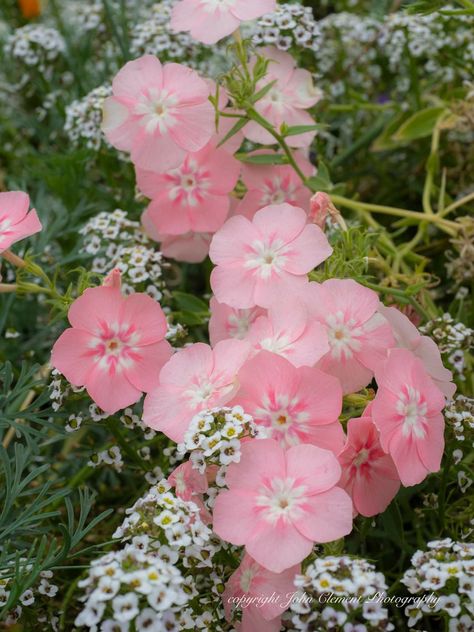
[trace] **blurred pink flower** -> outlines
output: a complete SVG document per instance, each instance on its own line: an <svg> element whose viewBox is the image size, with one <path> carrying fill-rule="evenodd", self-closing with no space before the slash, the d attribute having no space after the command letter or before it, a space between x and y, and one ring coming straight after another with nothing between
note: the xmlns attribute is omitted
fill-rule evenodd
<svg viewBox="0 0 474 632"><path fill-rule="evenodd" d="M302 209L285 204L268 206L257 212L251 221L241 216L232 216L213 237L210 248L210 257L217 267L211 272L211 286L218 301L236 308L250 308L256 305L267 307L277 298L308 284L307 273L327 258L333 252L326 237L318 227L312 224L307 224L307 215Z"/></svg>
<svg viewBox="0 0 474 632"><path fill-rule="evenodd" d="M383 512L398 492L400 485L400 480L395 466L391 457L384 452L381 447L377 430L370 417L365 416L360 418L349 420L347 428L347 439L344 448L337 457L342 468L342 474L339 485L350 494L356 511L362 515L369 517Z"/></svg>
<svg viewBox="0 0 474 632"><path fill-rule="evenodd" d="M119 287L114 282L112 285L86 289L84 293L72 303L68 313L71 328L65 330L53 346L51 362L73 386L85 386L90 396L99 407L110 414L131 405L140 399L142 392L148 392L157 385L160 369L171 356L171 346L164 339L167 329L166 318L159 304L147 295L138 293L126 297L121 294Z"/></svg>
<svg viewBox="0 0 474 632"><path fill-rule="evenodd" d="M176 235L160 234L157 229L147 209L142 215L142 223L146 233L152 239L160 243L160 250L165 257L185 262L194 263L200 263L205 259L209 252L209 247L212 236L210 233L199 233L191 232L181 235Z"/></svg>
<svg viewBox="0 0 474 632"><path fill-rule="evenodd" d="M276 7L276 0L180 0L173 8L170 26L173 31L190 31L193 38L207 45L214 44L221 39L231 34L239 28L241 22L255 19L267 13L274 11Z"/></svg>
<svg viewBox="0 0 474 632"><path fill-rule="evenodd" d="M315 368L305 367L296 368L285 358L267 351L262 351L253 358L247 361L240 370L238 376L240 387L233 401L233 405L240 405L248 414L252 415L256 424L265 427L265 434L277 440L285 447L301 443L310 443L337 453L343 448L345 437L342 427L338 420L342 406L342 394L340 385L337 379Z"/></svg>
<svg viewBox="0 0 474 632"><path fill-rule="evenodd" d="M268 315L262 315L253 322L246 337L253 345L256 352L264 350L278 354L290 361L295 367L306 366L312 366L329 351L328 339L325 327L320 323L310 316L305 306L297 301L292 301L291 310L283 308L280 300L269 308Z"/></svg>
<svg viewBox="0 0 474 632"><path fill-rule="evenodd" d="M131 153L131 159L138 168L161 172L180 166L187 152L197 152L205 146L215 132L214 109L208 98L210 94L210 85L190 68L174 63L163 65L154 55L146 55L126 64L113 79L113 95L104 101L103 130L109 142L117 148Z"/></svg>
<svg viewBox="0 0 474 632"><path fill-rule="evenodd" d="M158 233L170 235L181 235L191 232L214 232L220 228L225 221L229 212L230 204L229 194L234 188L240 175L240 162L223 149L216 149L212 142L197 153L188 153L180 166L160 174L137 168L137 183L140 190L152 200L146 211L147 220L153 223Z"/></svg>
<svg viewBox="0 0 474 632"><path fill-rule="evenodd" d="M303 183L291 165L263 165L244 163L242 167L242 180L247 188L247 192L237 207L236 213L251 219L259 209L272 204L287 203L301 208L308 213L311 193ZM309 177L314 173L315 169L307 159L300 152L294 157L305 175ZM259 150L249 155L257 155L261 153L269 154L268 150Z"/></svg>
<svg viewBox="0 0 474 632"><path fill-rule="evenodd" d="M278 132L284 122L289 126L314 125L315 121L306 110L316 104L321 98L322 92L314 86L312 75L308 70L296 68L296 63L291 54L281 51L274 47L266 47L259 50L259 54L271 60L266 76L257 83L257 92L272 82L276 82L265 96L256 102L254 106L258 113L275 127ZM275 138L257 122L251 121L243 129L244 135L250 140L257 143L269 145L275 144ZM289 136L285 139L290 147L307 147L311 144L316 132L312 131Z"/></svg>
<svg viewBox="0 0 474 632"><path fill-rule="evenodd" d="M314 542L320 543L333 541L347 535L352 530L352 502L346 492L336 486L341 474L339 463L331 452L307 444L297 445L285 451L274 439L256 439L242 443L240 462L229 465L226 475L228 490L219 492L214 507L214 530L222 539L239 546L245 545L247 553L265 568L276 573L280 573L300 562L311 553Z"/></svg>
<svg viewBox="0 0 474 632"><path fill-rule="evenodd" d="M213 518L205 506L202 495L208 490L208 480L205 473L200 473L197 469L193 468L191 461L188 460L176 467L173 471L167 478L169 484L175 488L175 492L178 497L185 501L192 501L199 507L201 518L205 524L210 524Z"/></svg>
<svg viewBox="0 0 474 632"><path fill-rule="evenodd" d="M176 442L182 441L185 433L194 415L203 410L226 404L233 396L238 388L237 373L249 354L250 348L247 342L236 340L226 340L218 343L213 350L204 343L196 343L180 350L164 365L159 376L159 385L145 398L143 419L146 425L161 431Z"/></svg>
<svg viewBox="0 0 474 632"><path fill-rule="evenodd" d="M387 320L391 326L394 334L397 346L408 349L414 353L422 362L426 371L430 376L438 388L442 391L446 398L451 399L456 391L456 386L452 381L453 377L451 372L443 366L439 349L435 342L428 336L422 336L416 327L405 314L395 307L386 307L381 305L378 310Z"/></svg>
<svg viewBox="0 0 474 632"><path fill-rule="evenodd" d="M214 346L218 341L230 338L245 339L252 323L260 316L264 315L266 311L260 307L256 307L249 309L235 309L217 301L213 296L210 301L210 308L211 316L209 322L209 333L211 345Z"/></svg>
<svg viewBox="0 0 474 632"><path fill-rule="evenodd" d="M294 579L296 574L300 573L300 566L296 565L280 573L273 573L259 564L248 555L244 555L240 565L227 582L222 598L227 620L231 622L232 610L232 605L236 603L237 609L242 609L242 621L239 632L279 632L281 625L281 617L289 600L289 595L295 592Z"/></svg>
<svg viewBox="0 0 474 632"><path fill-rule="evenodd" d="M408 486L420 483L428 474L439 470L444 448L444 421L442 413L445 403L444 396L426 372L422 362L406 349L392 349L387 360L376 372L378 390L371 407L372 418L380 433L380 440L383 450L392 457L403 485Z"/></svg>
<svg viewBox="0 0 474 632"><path fill-rule="evenodd" d="M331 204L331 200L328 194L323 192L316 192L311 198L310 202L310 206L309 219L313 222L323 230L324 230L328 213L329 208Z"/></svg>
<svg viewBox="0 0 474 632"><path fill-rule="evenodd" d="M341 382L344 394L357 391L367 386L373 378L375 368L384 361L388 349L396 345L389 324L378 312L380 302L376 293L351 279L331 279L321 284L311 282L307 291L306 302L311 314L326 328L330 350L318 363L318 367L328 373L337 377Z"/></svg>
<svg viewBox="0 0 474 632"><path fill-rule="evenodd" d="M26 193L19 191L11 191L9 192L0 192L0 253L10 248L11 245L38 232L43 228L34 208L28 213L30 198Z"/></svg>

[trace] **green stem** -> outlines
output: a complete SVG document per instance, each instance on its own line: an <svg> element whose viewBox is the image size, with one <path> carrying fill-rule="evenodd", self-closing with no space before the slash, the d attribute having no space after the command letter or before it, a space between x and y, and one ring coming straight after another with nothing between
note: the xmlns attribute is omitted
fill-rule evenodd
<svg viewBox="0 0 474 632"><path fill-rule="evenodd" d="M459 229L459 224L453 221L443 219L435 215L429 217L424 213L394 207L365 203L354 200L338 195L330 194L331 199L335 205L339 205L357 211L361 209L371 213L377 213L432 223L437 225L450 234Z"/></svg>
<svg viewBox="0 0 474 632"><path fill-rule="evenodd" d="M440 216L444 216L450 213L460 207L474 200L474 192L473 192L457 200L448 206L444 208L440 215Z"/></svg>

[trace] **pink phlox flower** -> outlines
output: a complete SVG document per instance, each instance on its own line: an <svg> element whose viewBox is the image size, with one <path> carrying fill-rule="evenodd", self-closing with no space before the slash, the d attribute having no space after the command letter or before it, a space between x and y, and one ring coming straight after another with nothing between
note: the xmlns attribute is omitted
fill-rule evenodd
<svg viewBox="0 0 474 632"><path fill-rule="evenodd" d="M149 426L163 432L175 442L183 441L184 435L194 415L203 410L227 404L238 389L237 373L250 352L250 345L244 341L231 339L218 342L214 348L202 343L196 343L177 352L160 371L159 384L145 399L143 420Z"/></svg>
<svg viewBox="0 0 474 632"><path fill-rule="evenodd" d="M408 349L413 352L415 356L421 360L425 369L436 385L444 394L447 399L451 399L456 391L456 386L452 381L453 377L452 372L443 366L440 352L438 346L430 337L421 335L416 327L405 314L395 307L390 307L380 306L379 311L387 320L391 326L393 331L397 346Z"/></svg>
<svg viewBox="0 0 474 632"><path fill-rule="evenodd" d="M211 314L209 322L209 334L211 345L214 346L218 341L230 338L245 339L252 324L259 316L263 316L267 311L259 307L255 307L250 309L236 309L217 301L213 296L210 301L210 310Z"/></svg>
<svg viewBox="0 0 474 632"><path fill-rule="evenodd" d="M338 420L342 407L342 394L340 385L337 379L317 369L304 366L297 368L286 359L269 351L261 351L243 365L238 375L240 387L233 401L233 405L239 405L254 418L254 422L259 426L263 426L266 434L280 442L282 446L290 446L301 443L311 443L325 449L338 453L344 445L345 437L342 427Z"/></svg>
<svg viewBox="0 0 474 632"><path fill-rule="evenodd" d="M352 528L352 502L346 492L336 486L342 473L339 464L333 453L308 444L296 445L285 451L274 439L256 439L242 444L241 462L229 465L226 475L226 483L229 489L219 493L214 506L214 530L221 538L238 546L245 546L247 553L263 567L275 573L281 573L297 564L310 554L315 542L329 542L349 534Z"/></svg>
<svg viewBox="0 0 474 632"><path fill-rule="evenodd" d="M242 21L253 20L267 13L274 11L276 7L276 0L226 0L222 1L210 0L180 0L173 8L170 26L172 30L179 32L184 31L189 31L193 38L207 45L211 45L231 34L238 29Z"/></svg>
<svg viewBox="0 0 474 632"><path fill-rule="evenodd" d="M308 70L296 68L296 63L291 54L281 51L274 47L266 47L258 51L261 55L271 60L269 64L266 76L257 83L257 92L272 82L276 82L265 96L255 103L255 109L279 131L283 122L289 126L314 125L315 121L306 110L314 106L322 98L322 92L314 86L312 75ZM271 145L275 143L274 137L257 122L251 121L243 128L244 135L251 141L262 144ZM292 147L307 147L313 142L316 131L288 136L285 141Z"/></svg>
<svg viewBox="0 0 474 632"><path fill-rule="evenodd" d="M35 210L28 211L30 202L30 198L26 193L19 191L11 191L9 192L0 192L0 253L10 248L16 242L41 231L42 225Z"/></svg>
<svg viewBox="0 0 474 632"><path fill-rule="evenodd" d="M338 456L342 469L342 475L339 485L350 494L356 511L364 516L370 517L383 512L398 492L400 485L400 480L395 466L391 457L384 452L380 444L379 434L371 418L365 416L360 418L349 420L347 428L347 439L344 448Z"/></svg>
<svg viewBox="0 0 474 632"><path fill-rule="evenodd" d="M369 289L350 279L331 279L321 284L311 283L305 298L310 312L326 328L330 350L318 363L318 367L339 379L342 385L344 394L357 391L367 386L372 379L376 368L384 361L388 350L395 345L390 325L379 312L380 302L376 293Z"/></svg>
<svg viewBox="0 0 474 632"><path fill-rule="evenodd" d="M194 71L180 64L170 63L163 65L154 55L146 55L127 63L113 79L113 96L107 98L104 103L103 130L109 142L117 148L130 153L132 160L137 167L160 172L179 166L188 152L197 152L207 144L215 132L214 109L209 100L211 86Z"/></svg>
<svg viewBox="0 0 474 632"><path fill-rule="evenodd" d="M333 251L321 229L312 224L307 224L307 215L302 209L286 204L268 206L257 212L251 221L241 216L232 216L213 237L210 248L210 258L216 265L211 274L211 286L218 301L236 308L267 307L280 296L284 296L308 284L307 273L327 258Z"/></svg>
<svg viewBox="0 0 474 632"><path fill-rule="evenodd" d="M379 388L371 406L372 418L380 433L380 442L384 451L392 457L403 485L410 486L421 482L428 474L439 470L444 448L444 421L442 413L445 403L444 395L426 372L422 362L410 350L400 348L391 350L383 366L376 371L376 380Z"/></svg>
<svg viewBox="0 0 474 632"><path fill-rule="evenodd" d="M157 385L160 370L171 355L171 345L164 339L167 329L166 318L159 304L146 294L137 293L126 297L121 294L117 279L113 276L111 285L88 289L74 301L69 309L68 316L71 327L65 330L53 346L51 362L74 386L84 386L91 397L100 408L110 414L131 405L140 399L142 392L148 392Z"/></svg>

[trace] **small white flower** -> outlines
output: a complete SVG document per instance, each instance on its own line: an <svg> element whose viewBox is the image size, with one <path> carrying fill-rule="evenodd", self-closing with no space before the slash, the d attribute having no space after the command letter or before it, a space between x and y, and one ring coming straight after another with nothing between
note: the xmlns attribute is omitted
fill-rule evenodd
<svg viewBox="0 0 474 632"><path fill-rule="evenodd" d="M125 622L130 621L139 613L138 606L138 596L134 593L130 592L124 595L119 595L114 598L112 602L113 612L114 610L114 616L118 621Z"/></svg>

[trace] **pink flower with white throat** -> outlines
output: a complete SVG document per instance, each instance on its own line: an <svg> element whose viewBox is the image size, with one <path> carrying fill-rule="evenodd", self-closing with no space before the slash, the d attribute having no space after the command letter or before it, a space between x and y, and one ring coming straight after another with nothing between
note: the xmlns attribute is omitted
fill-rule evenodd
<svg viewBox="0 0 474 632"><path fill-rule="evenodd" d="M251 221L241 216L231 217L213 237L210 248L210 258L216 265L211 275L211 286L218 301L236 308L248 309L255 306L268 307L274 300L305 287L308 282L307 273L323 261L333 252L322 230L313 224L307 224L307 216L304 210L287 204L269 206L257 212Z"/></svg>
<svg viewBox="0 0 474 632"><path fill-rule="evenodd" d="M371 418L367 416L349 420L347 428L347 440L344 448L337 457L342 468L342 475L339 485L350 494L356 511L364 516L369 517L383 512L398 492L400 485L400 480L395 466L391 457L384 452L380 444L379 434Z"/></svg>
<svg viewBox="0 0 474 632"><path fill-rule="evenodd" d="M250 352L250 348L248 342L237 340L226 340L218 343L213 350L204 343L196 343L177 352L160 371L159 384L145 399L143 419L146 425L161 431L174 441L181 442L195 414L203 410L223 405L230 401L238 388L237 373Z"/></svg>
<svg viewBox="0 0 474 632"><path fill-rule="evenodd" d="M426 372L422 362L406 349L391 349L388 358L380 369L376 371L376 379L379 387L371 408L372 418L380 433L381 447L392 457L403 485L408 486L420 483L428 474L439 470L444 448L444 421L442 413L445 403L444 396Z"/></svg>
<svg viewBox="0 0 474 632"><path fill-rule="evenodd" d="M236 185L240 171L240 162L223 149L217 149L211 143L198 152L187 154L180 166L160 174L137 168L137 183L140 190L152 200L145 213L148 221L154 224L158 233L173 235L180 235L192 232L216 232L226 220L230 207L229 195Z"/></svg>
<svg viewBox="0 0 474 632"><path fill-rule="evenodd" d="M252 324L259 317L264 315L266 311L260 307L256 307L249 309L236 309L217 301L213 296L210 301L210 306L211 316L209 322L209 336L212 347L221 340L232 338L241 339L245 339Z"/></svg>
<svg viewBox="0 0 474 632"><path fill-rule="evenodd" d="M271 60L265 77L258 81L256 91L261 90L271 82L275 82L271 89L264 96L255 103L255 109L279 131L283 122L289 126L314 125L315 121L306 110L314 106L322 98L322 92L314 86L312 77L310 72L304 69L296 68L296 63L293 57L288 53L281 51L274 47L267 47L259 50L259 54ZM243 128L244 135L250 140L257 143L271 145L275 143L273 136L258 123L251 121ZM316 131L288 136L286 140L290 146L300 148L309 146L314 138Z"/></svg>
<svg viewBox="0 0 474 632"><path fill-rule="evenodd" d="M34 208L28 213L30 198L26 193L18 191L12 191L10 192L0 192L0 253L10 248L12 244L41 231L42 227L41 223Z"/></svg>
<svg viewBox="0 0 474 632"><path fill-rule="evenodd" d="M193 38L205 44L210 45L231 34L238 29L242 21L253 20L267 13L274 11L276 7L276 0L182 0L173 7L170 25L174 31L189 31Z"/></svg>
<svg viewBox="0 0 474 632"><path fill-rule="evenodd" d="M280 573L273 573L262 566L248 555L244 555L242 562L238 568L229 579L222 597L226 618L230 622L232 618L232 604L237 604L237 610L242 609L242 621L239 632L279 632L281 625L281 617L289 600L289 596L295 592L294 581L295 575L300 572L300 566L296 565ZM238 608L241 602L242 607Z"/></svg>
<svg viewBox="0 0 474 632"><path fill-rule="evenodd" d="M116 274L112 274L106 279L107 285L88 289L72 303L68 313L71 328L65 330L53 346L51 363L74 386L85 386L87 391L96 404L107 413L112 414L137 402L143 393L149 391L158 384L158 376L161 368L171 355L171 345L164 339L167 329L166 318L159 304L147 295L138 293L125 297L121 293Z"/></svg>
<svg viewBox="0 0 474 632"><path fill-rule="evenodd" d="M439 349L435 342L428 336L422 336L414 324L401 311L394 307L388 307L381 305L378 310L387 320L391 326L396 340L397 346L408 349L414 353L422 362L426 371L433 380L436 385L444 394L446 398L451 399L456 391L456 386L452 381L453 377L451 372L443 366Z"/></svg>
<svg viewBox="0 0 474 632"><path fill-rule="evenodd" d="M309 208L311 193L302 183L300 178L291 165L264 165L244 163L242 167L242 180L247 188L247 192L235 211L251 220L259 209L269 205L287 203L291 205L305 209ZM300 168L307 177L311 176L315 171L314 166L300 153L296 153L295 158ZM255 152L249 155L257 155L261 153L269 154L268 150Z"/></svg>
<svg viewBox="0 0 474 632"><path fill-rule="evenodd" d="M252 416L257 426L263 426L266 436L272 437L286 447L301 443L310 443L337 453L343 448L345 437L342 427L338 420L342 406L342 393L338 380L316 368L304 367L297 368L284 358L268 351L262 351L253 358L247 361L239 372L238 377L240 387L234 399L234 405L239 405Z"/></svg>
<svg viewBox="0 0 474 632"><path fill-rule="evenodd" d="M350 279L331 279L321 284L311 283L305 300L311 314L326 328L330 350L318 363L318 367L339 379L342 385L344 394L357 391L367 386L372 379L377 366L385 360L387 350L395 346L395 344L389 323L378 313L380 302L376 293L369 289Z"/></svg>
<svg viewBox="0 0 474 632"><path fill-rule="evenodd" d="M262 315L252 324L246 337L253 344L255 351L265 350L278 354L290 361L295 367L306 366L314 366L329 350L328 338L325 327L320 323L309 316L308 311L304 305L297 301L293 301L291 310L285 309L279 301L270 307L267 315Z"/></svg>
<svg viewBox="0 0 474 632"><path fill-rule="evenodd" d="M160 172L179 166L188 152L198 152L208 143L215 131L214 109L208 99L211 90L210 85L194 71L180 64L170 63L163 66L157 58L151 55L146 55L126 64L113 79L113 95L105 100L103 114L103 130L109 142L117 148L131 153L131 159L137 167Z"/></svg>
<svg viewBox="0 0 474 632"><path fill-rule="evenodd" d="M226 475L228 490L220 492L214 506L214 531L225 540L239 546L244 545L248 554L266 569L279 574L299 563L311 553L314 543L330 542L346 535L352 530L352 503L346 492L336 486L341 474L339 463L332 453L312 445L297 445L285 451L274 439L257 439L243 443L240 463L229 465Z"/></svg>

